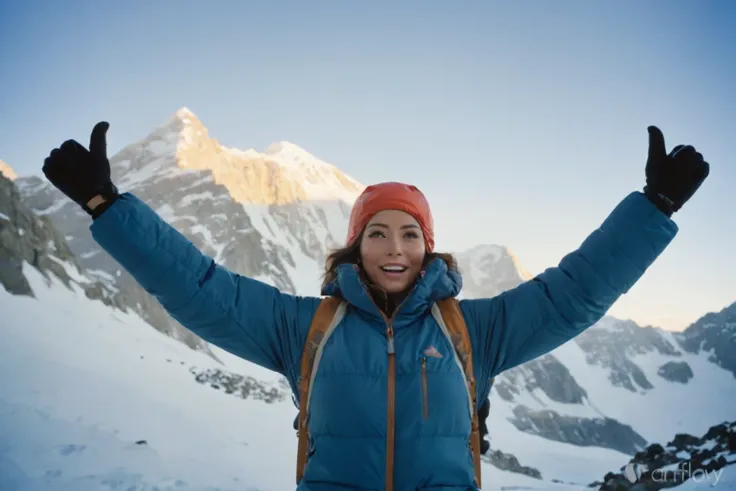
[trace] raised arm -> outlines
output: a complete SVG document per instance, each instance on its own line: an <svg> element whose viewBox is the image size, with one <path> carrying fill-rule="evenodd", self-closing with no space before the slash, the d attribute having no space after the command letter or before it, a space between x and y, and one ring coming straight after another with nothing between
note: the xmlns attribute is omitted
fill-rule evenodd
<svg viewBox="0 0 736 491"><path fill-rule="evenodd" d="M663 134L656 126L650 126L648 155L645 172L646 184L642 192L633 192L620 202L599 228L589 235L577 250L565 256L557 267L548 269L533 279L492 299L468 300L460 302L473 339L474 355L481 359L482 377L490 377L549 352L578 335L600 319L622 294L627 293L676 235L678 228L671 218L695 193L709 174L710 166L691 145L678 145L667 155Z"/></svg>
<svg viewBox="0 0 736 491"><path fill-rule="evenodd" d="M484 372L492 376L549 352L576 336L599 320L622 294L628 291L677 234L677 225L658 209L642 193L632 193L620 203L598 229L589 235L578 249L564 257L557 267L547 269L536 277L491 299L462 300L461 307L477 344L476 352L484 362Z"/></svg>
<svg viewBox="0 0 736 491"><path fill-rule="evenodd" d="M186 238L163 220L147 205L130 193L120 195L110 179L110 166L106 153L106 133L110 124L100 121L91 132L89 150L74 140L69 140L51 151L43 166L43 172L52 184L74 201L94 219L90 229L94 239L147 291L157 299L168 312L184 326L206 340L242 358L282 374L294 382L298 374L298 362L309 325L319 300L315 298L301 298L282 293L267 284L233 273L215 264L213 259L204 255Z"/></svg>
<svg viewBox="0 0 736 491"><path fill-rule="evenodd" d="M94 220L90 228L94 239L148 292L155 297L173 318L205 340L251 362L286 375L299 358L308 327L319 299L298 297L282 293L274 287L253 279L233 273L215 263L213 259L201 253L189 240L159 217L152 209L132 194L126 193L119 196L107 210Z"/></svg>

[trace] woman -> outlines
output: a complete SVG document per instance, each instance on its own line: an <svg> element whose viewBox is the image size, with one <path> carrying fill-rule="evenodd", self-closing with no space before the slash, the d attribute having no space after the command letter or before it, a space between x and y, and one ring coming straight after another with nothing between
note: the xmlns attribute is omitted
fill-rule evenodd
<svg viewBox="0 0 736 491"><path fill-rule="evenodd" d="M323 294L342 297L350 307L326 344L312 385L309 422L310 457L298 490L380 489L395 490L477 490L468 442L471 429L464 376L451 354L453 349L429 312L433 302L459 294L462 280L451 256L435 252L433 222L428 202L416 187L395 182L369 186L356 201L351 214L346 247L328 258ZM320 299L287 295L266 284L228 271L214 262L131 193L119 194L111 180L105 140L108 124L103 122L93 128L89 151L71 139L52 151L43 168L48 180L93 216L91 231L96 241L181 323L207 341L249 361L285 375L294 390L298 385L300 361L306 335ZM478 394L486 395L491 377L552 350L571 339L596 322L623 293L627 292L676 235L677 227L670 217L689 199L708 174L709 166L692 146L679 146L668 156L661 131L652 126L644 192L634 192L623 199L595 232L555 267L492 299L461 300L460 305L471 339ZM389 381L388 354L394 355L396 376ZM395 400L387 401L389 382L394 384Z"/></svg>

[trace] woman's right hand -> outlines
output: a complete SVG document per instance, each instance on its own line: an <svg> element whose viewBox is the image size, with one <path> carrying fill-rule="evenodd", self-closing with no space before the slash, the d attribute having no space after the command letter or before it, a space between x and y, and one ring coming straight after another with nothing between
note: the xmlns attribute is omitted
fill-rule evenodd
<svg viewBox="0 0 736 491"><path fill-rule="evenodd" d="M53 149L45 160L42 170L47 179L58 189L81 207L95 219L118 198L118 192L111 180L110 173L110 164L106 154L106 133L109 127L108 122L98 122L91 132L89 150L74 140L67 140L58 148Z"/></svg>

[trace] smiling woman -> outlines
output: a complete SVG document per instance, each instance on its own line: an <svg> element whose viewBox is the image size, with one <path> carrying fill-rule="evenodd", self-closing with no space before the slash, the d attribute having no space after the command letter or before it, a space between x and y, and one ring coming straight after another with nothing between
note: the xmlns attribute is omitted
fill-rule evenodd
<svg viewBox="0 0 736 491"><path fill-rule="evenodd" d="M374 300L380 300L383 312L390 316L401 303L426 266L434 259L442 259L450 269L456 269L456 261L451 254L434 252L434 235L432 214L424 195L415 186L391 182L367 188L353 207L349 226L347 246L331 253L326 262L326 271L323 288L336 280L338 267L343 264L352 264L356 266L363 282L368 288Z"/></svg>

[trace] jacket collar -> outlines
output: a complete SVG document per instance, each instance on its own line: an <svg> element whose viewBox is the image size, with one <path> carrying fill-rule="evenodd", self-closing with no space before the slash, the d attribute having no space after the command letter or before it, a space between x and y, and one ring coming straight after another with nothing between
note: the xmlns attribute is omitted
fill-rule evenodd
<svg viewBox="0 0 736 491"><path fill-rule="evenodd" d="M428 312L434 302L445 298L457 296L462 287L462 280L460 274L454 270L449 270L445 261L437 257L422 270L413 287L395 313L393 321L394 328L398 328L411 322L418 317ZM373 300L366 286L361 279L359 266L355 264L344 264L337 267L337 278L323 288L322 295L341 297L358 310L380 321L383 329L384 316Z"/></svg>

